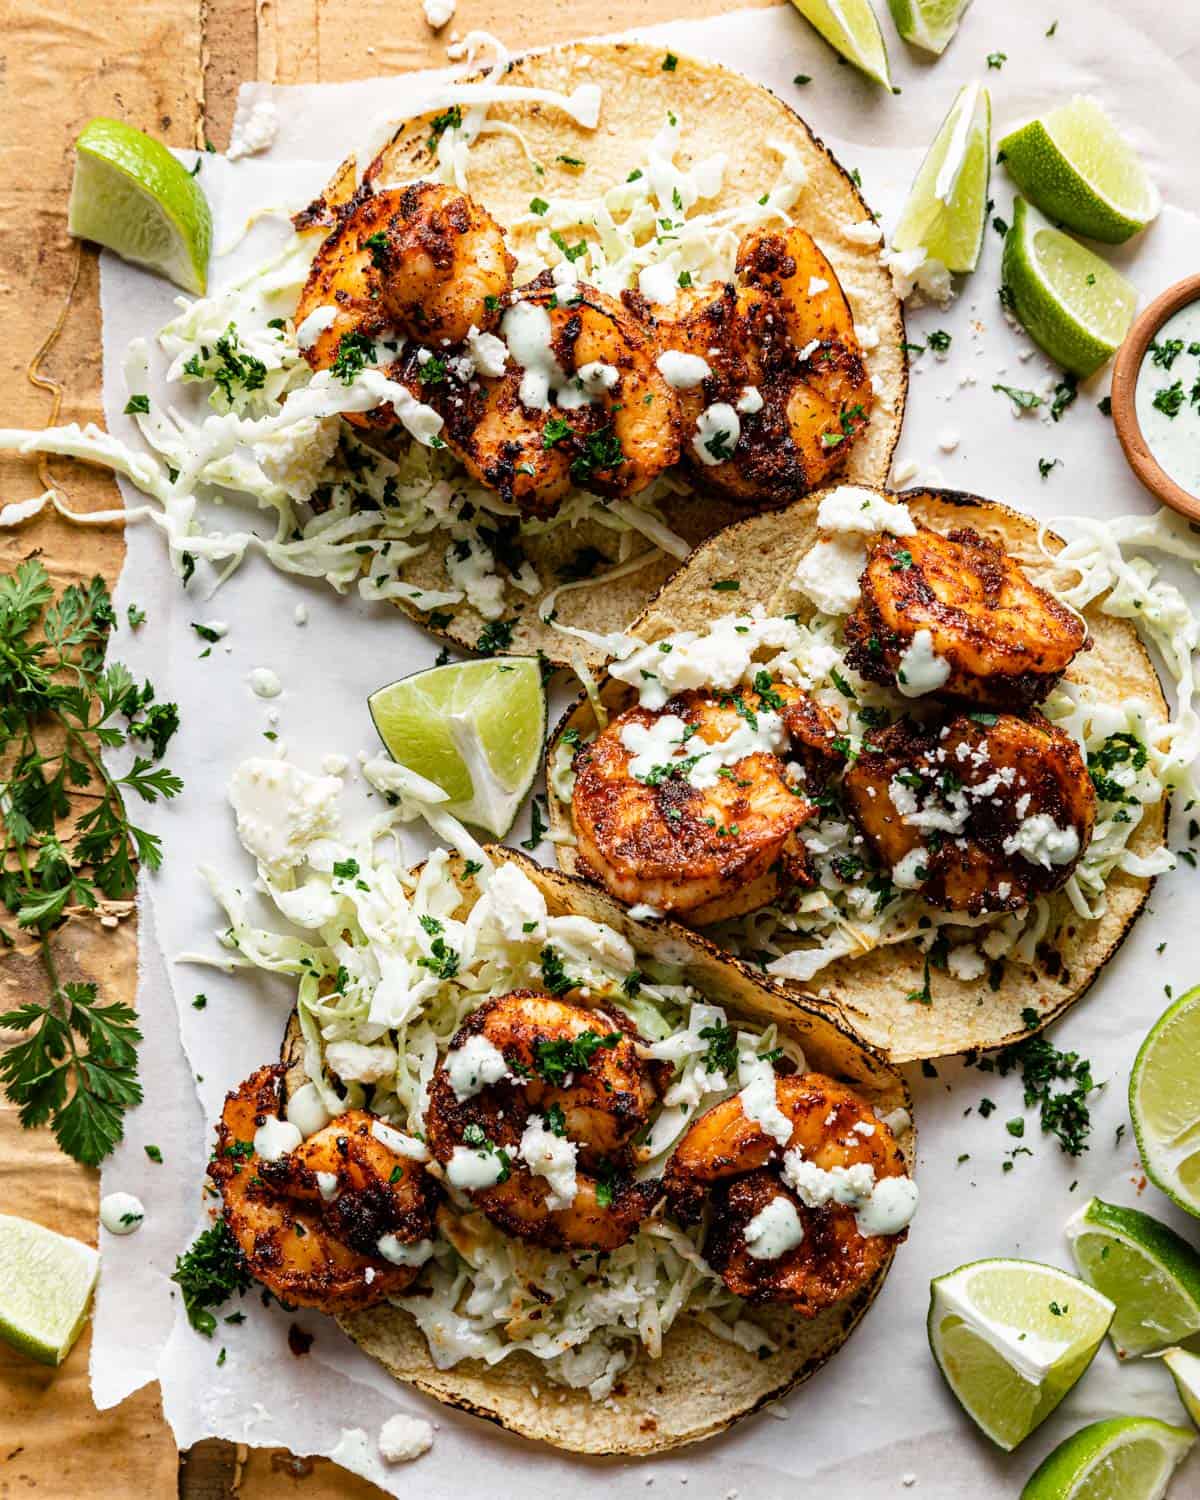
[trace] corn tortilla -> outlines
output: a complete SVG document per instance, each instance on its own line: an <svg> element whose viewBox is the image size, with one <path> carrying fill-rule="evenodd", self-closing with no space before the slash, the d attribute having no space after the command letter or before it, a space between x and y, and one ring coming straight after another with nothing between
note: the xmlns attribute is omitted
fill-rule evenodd
<svg viewBox="0 0 1200 1500"><path fill-rule="evenodd" d="M503 83L569 92L582 83L598 84L602 92L599 127L586 131L555 106L523 103L492 105L488 119L518 125L544 174L536 175L516 138L501 132L482 134L470 150L469 191L506 227L512 249L529 244L539 224L518 225L534 196L595 196L627 177L641 162L646 143L671 109L681 121L687 161L728 154L724 187L704 208L719 210L754 201L778 181L782 147L797 153L809 175L793 217L813 235L838 274L859 330L872 330L875 341L863 354L877 394L870 422L856 443L841 477L847 482L885 483L898 439L908 385L903 316L888 272L879 261L880 243L864 244L853 233L871 227L871 213L847 172L795 112L766 88L721 65L680 55L673 70L663 70L663 51L643 44L579 42L527 55L512 61ZM680 563L658 552L643 568L619 579L563 594L557 604L560 622L601 633L623 629ZM615 561L621 534L590 521L540 537L526 535L522 541L547 590L559 580L562 567L592 548ZM504 618L514 623L509 650L569 665L573 656L599 667L604 656L541 622L533 600L514 594ZM404 124L364 174L381 183L417 180L431 169L429 117ZM727 499L698 491L667 500L663 511L668 525L692 547L748 512ZM419 622L460 646L474 649L486 622L466 603L435 613L435 619L398 601ZM435 543L427 554L405 565L405 578L426 589L450 589L442 548ZM635 536L635 554L650 545Z"/></svg>
<svg viewBox="0 0 1200 1500"><path fill-rule="evenodd" d="M932 1005L909 1003L904 997L924 987L924 955L914 942L883 946L862 956L838 958L805 983L776 980L790 991L834 1003L854 1029L896 1063L931 1058L1007 1044L1031 1033L1023 1012L1036 1010L1039 1030L1081 997L1113 954L1149 898L1152 882L1115 871L1107 883L1108 910L1093 922L1079 919L1060 892L1053 897L1052 942L1040 946L1035 968L1009 962L1000 975L967 981L936 969L930 974ZM810 613L813 605L788 587L797 563L817 538L816 516L822 492L817 492L782 512L746 519L707 541L665 586L629 630L649 642L681 629L703 629L713 618L763 605L769 614ZM1065 675L1068 682L1086 684L1111 703L1140 697L1165 718L1169 713L1157 674L1132 622L1104 615L1095 603L1084 612L1092 648L1079 653ZM913 490L887 498L904 500L918 520L940 532L967 525L1001 543L1036 583L1050 568L1038 544L1038 523L1005 505L949 490ZM1146 857L1165 843L1167 798L1147 810L1127 847ZM551 757L565 727L573 727L587 737L595 732L595 718L585 697L564 715L547 748ZM636 696L626 684L605 677L600 689L603 702L616 713ZM570 835L570 810L551 794L548 799L552 834ZM570 842L555 844L559 867L574 873L577 862ZM737 593L714 590L715 581L739 579ZM1042 537L1050 548L1062 544L1051 532Z"/></svg>
<svg viewBox="0 0 1200 1500"><path fill-rule="evenodd" d="M890 1253L877 1275L857 1295L809 1320L781 1308L754 1308L752 1316L781 1346L765 1358L725 1341L685 1314L668 1331L660 1360L651 1360L643 1349L619 1379L611 1399L595 1403L586 1392L548 1383L538 1360L521 1350L494 1366L468 1359L447 1370L435 1369L422 1333L406 1311L389 1305L340 1316L339 1325L359 1347L404 1382L433 1397L528 1437L580 1453L648 1456L715 1435L738 1419L777 1399L817 1371L843 1344L874 1300L892 1261ZM672 923L640 924L604 892L498 846L488 851L497 861L515 861L544 894L551 914L579 914L618 930L640 954L681 965L686 981L733 1016L764 1026L773 1022L800 1042L810 1067L851 1085L882 1113L911 1108L911 1097L902 1076L850 1030L833 1007L786 994L700 936ZM289 1095L306 1080L305 1046L294 1014L285 1033L281 1056L288 1068L284 1092ZM911 1172L915 1156L915 1134L911 1128L896 1132ZM463 916L478 892L473 881L459 875L465 893Z"/></svg>

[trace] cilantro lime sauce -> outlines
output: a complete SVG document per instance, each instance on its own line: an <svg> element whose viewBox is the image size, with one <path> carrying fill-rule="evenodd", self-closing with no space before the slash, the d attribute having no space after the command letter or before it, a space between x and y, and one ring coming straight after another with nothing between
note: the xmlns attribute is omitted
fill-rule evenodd
<svg viewBox="0 0 1200 1500"><path fill-rule="evenodd" d="M1141 365L1135 392L1135 409L1140 429L1153 455L1167 475L1189 493L1200 495L1200 298L1181 308L1165 322L1150 345Z"/></svg>

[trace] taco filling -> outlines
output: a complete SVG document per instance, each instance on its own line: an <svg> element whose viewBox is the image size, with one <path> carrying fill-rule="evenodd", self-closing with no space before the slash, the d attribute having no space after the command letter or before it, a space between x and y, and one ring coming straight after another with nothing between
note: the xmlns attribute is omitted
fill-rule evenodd
<svg viewBox="0 0 1200 1500"><path fill-rule="evenodd" d="M579 45L512 63L502 47L477 35L496 55L482 75L425 93L388 144L361 170L351 156L321 195L297 215L280 253L227 290L189 302L155 336L132 344L124 370L145 452L91 428L7 436L117 467L139 486L185 580L197 569L217 583L257 548L278 568L403 605L434 629L481 650L561 648L544 621L557 608L623 627L666 573L733 513L715 502L754 509L784 505L848 466L857 478L882 479L899 426L906 378L899 311L878 256L880 232L849 180L802 123L761 90L708 64L683 62L668 75L650 48ZM760 141L731 158L704 112L706 80L724 79L777 120ZM271 516L271 534L229 525L231 499ZM159 406L150 373L162 361L180 406Z"/></svg>
<svg viewBox="0 0 1200 1500"><path fill-rule="evenodd" d="M1064 675L1092 649L1087 624L1069 600L1078 586L1074 564L1037 582L998 541L967 524L937 531L900 497L844 485L825 492L815 512L815 538L782 582L774 614L761 603L652 640L610 639L609 689L570 715L551 752L549 776L564 863L646 915L674 915L781 978L806 981L835 961L914 941L924 955L925 989L907 997L929 1004L929 965L967 982L1000 975L1008 961L1028 967L1065 928L1073 933L1105 912L1109 882L1116 873L1145 879L1174 866L1165 847L1139 853L1129 847L1144 819L1160 815L1165 794L1185 784L1190 755L1190 706L1170 722L1161 699L1122 695L1104 673Z"/></svg>
<svg viewBox="0 0 1200 1500"><path fill-rule="evenodd" d="M548 1380L606 1399L635 1357L658 1359L677 1320L690 1319L727 1344L765 1357L780 1349L779 1324L756 1320L762 1309L806 1320L871 1295L918 1201L902 1148L911 1124L904 1108L878 1109L853 1085L812 1066L800 1026L732 1012L684 980L679 958L657 957L593 916L551 909L533 867L510 855L466 863L438 850L410 874L398 869L385 846L404 808L352 839L340 829L336 778L314 777L276 760L242 764L231 787L242 840L258 862L259 885L292 928L292 936L252 926L243 892L206 872L230 920L225 942L240 962L294 977L303 1068L263 1067L227 1098L209 1171L228 1227L248 1270L279 1298L343 1315L388 1302L416 1320L438 1371L474 1360L489 1368L524 1350Z"/></svg>

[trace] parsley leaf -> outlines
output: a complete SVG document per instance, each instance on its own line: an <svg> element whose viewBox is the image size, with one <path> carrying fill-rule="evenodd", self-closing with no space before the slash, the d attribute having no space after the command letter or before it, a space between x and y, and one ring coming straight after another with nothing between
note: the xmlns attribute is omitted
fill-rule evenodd
<svg viewBox="0 0 1200 1500"><path fill-rule="evenodd" d="M21 1033L0 1055L0 1082L26 1128L50 1124L62 1149L88 1166L100 1162L123 1136L123 1111L141 1101L136 1049L142 1037L128 1005L102 1000L96 984L60 981L49 937L73 909L96 910L104 898L125 901L133 895L138 860L153 868L162 861L159 839L130 821L124 803L128 792L148 803L177 795L183 784L169 770L153 765L179 722L174 704L155 704L152 685L138 685L125 666L104 661L108 638L117 621L102 578L66 587L57 599L43 564L33 559L0 576L0 727L8 753L6 802L1 814L11 859L0 873L0 898L20 929L33 936L47 981L45 995L31 995L0 1017L0 1029ZM135 737L151 740L154 758L137 754L125 774L114 776L100 760L100 747L121 747ZM15 934L0 927L0 940L12 947Z"/></svg>

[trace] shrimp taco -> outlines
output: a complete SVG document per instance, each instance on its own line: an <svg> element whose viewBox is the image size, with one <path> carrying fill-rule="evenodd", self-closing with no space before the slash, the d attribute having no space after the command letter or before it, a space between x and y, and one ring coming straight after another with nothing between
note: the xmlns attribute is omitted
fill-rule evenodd
<svg viewBox="0 0 1200 1500"><path fill-rule="evenodd" d="M568 644L548 619L609 631L626 624L697 542L740 515L789 503L835 473L882 483L900 429L907 383L901 311L880 256L881 232L854 183L798 116L767 90L722 67L639 44L579 43L504 61L436 114L405 123L360 175L348 167L297 223L328 228L293 315L306 361L319 373L369 349L403 397L351 418L365 428L395 429L398 414L417 439L445 446L414 455L441 533L387 575L388 595L456 642L564 658Z"/></svg>
<svg viewBox="0 0 1200 1500"><path fill-rule="evenodd" d="M1144 906L1153 876L1174 864L1164 845L1167 799L1191 759L1134 624L1145 579L1126 567L1124 583L1057 538L1008 507L959 493L834 486L776 516L746 520L709 540L620 640L603 682L568 712L550 741L547 766L552 833L560 866L608 890L645 920L669 914L758 966L766 979L835 1004L858 1031L897 1062L998 1045L1040 1028L1086 990Z"/></svg>
<svg viewBox="0 0 1200 1500"><path fill-rule="evenodd" d="M272 863L257 821L240 829L258 859L261 885L303 937L286 937L251 926L240 891L215 884L242 960L298 978L297 1002L279 1064L262 1068L227 1097L209 1173L223 1201L223 1221L249 1272L280 1299L332 1312L352 1339L403 1382L521 1433L577 1452L650 1454L712 1435L807 1378L843 1344L876 1295L916 1205L910 1101L902 1078L828 1008L788 997L684 927L643 928L603 892L498 847L469 862L440 850L409 874L319 816L286 867ZM309 812L329 803L324 783L278 761L242 766L234 785L302 803Z"/></svg>

